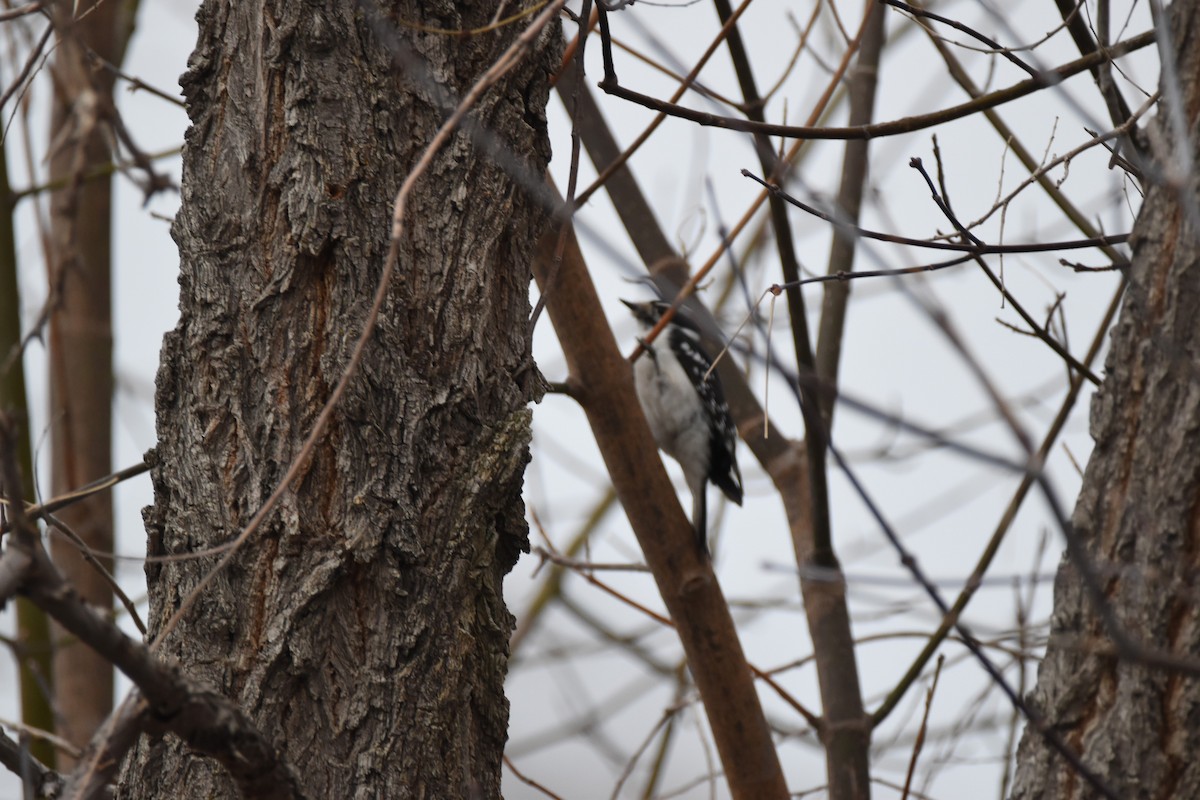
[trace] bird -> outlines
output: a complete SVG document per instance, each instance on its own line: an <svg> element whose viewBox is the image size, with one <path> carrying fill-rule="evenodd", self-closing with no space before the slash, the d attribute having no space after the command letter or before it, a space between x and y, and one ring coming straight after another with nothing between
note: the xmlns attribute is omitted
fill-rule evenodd
<svg viewBox="0 0 1200 800"><path fill-rule="evenodd" d="M700 551L707 555L706 491L709 480L739 507L743 500L743 485L736 458L737 435L718 375L712 370L713 360L703 345L700 328L678 308L672 319L653 342L643 344L646 351L634 363L634 376L639 402L658 447L681 465L693 501L692 522ZM631 311L644 332L653 328L671 305L660 300L637 302L621 300Z"/></svg>

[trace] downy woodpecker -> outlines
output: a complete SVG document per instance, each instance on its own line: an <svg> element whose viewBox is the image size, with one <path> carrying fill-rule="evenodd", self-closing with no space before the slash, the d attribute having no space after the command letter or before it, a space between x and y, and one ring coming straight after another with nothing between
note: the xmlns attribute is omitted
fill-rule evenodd
<svg viewBox="0 0 1200 800"><path fill-rule="evenodd" d="M742 482L736 459L736 431L716 371L705 377L713 362L703 346L700 329L678 309L667 326L634 364L635 381L641 407L658 446L680 464L693 499L692 521L701 551L707 554L706 495L707 482L711 480L735 504L741 505L743 496ZM670 304L660 301L637 303L621 300L631 310L645 332L655 326Z"/></svg>

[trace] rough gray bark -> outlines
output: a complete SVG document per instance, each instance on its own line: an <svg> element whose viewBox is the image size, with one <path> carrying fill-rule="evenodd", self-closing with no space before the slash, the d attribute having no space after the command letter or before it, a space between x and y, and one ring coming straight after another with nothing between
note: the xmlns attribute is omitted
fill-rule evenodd
<svg viewBox="0 0 1200 800"><path fill-rule="evenodd" d="M535 382L526 342L529 264L543 214L483 148L461 132L447 146L410 200L396 279L364 359L324 439L278 509L161 645L187 672L232 697L280 748L310 797L497 797L508 716L503 684L512 619L501 599L501 582L527 535L520 493ZM193 125L186 140L182 207L173 230L181 251L181 321L164 341L156 401L159 435L154 476L155 505L146 512L150 555L188 555L233 539L277 484L344 368L383 266L393 197L404 176L460 95L518 33L519 25L463 38L413 28L472 29L489 24L495 3L399 2L381 17L372 2L263 0L245 3L205 2L199 13L199 40L183 82ZM544 115L551 55L542 47L484 99L472 118L533 175L542 175L549 156ZM143 738L122 775L121 797L230 797L233 784L215 763L187 753L177 740ZM217 559L207 557L148 565L153 636Z"/></svg>
<svg viewBox="0 0 1200 800"><path fill-rule="evenodd" d="M1161 176L1149 190L1134 229L1133 256L1124 308L1113 333L1105 380L1092 405L1092 431L1096 441L1072 523L1099 575L1106 601L1128 637L1144 647L1194 659L1200 657L1195 576L1200 573L1200 372L1195 361L1200 349L1200 227L1195 223L1200 174L1178 176L1187 150L1194 164L1200 155L1196 124L1200 111L1200 6L1176 1L1170 11L1171 51L1182 89L1182 106L1161 108L1150 135ZM1200 798L1200 723L1200 679L1160 666L1149 666L1127 654L1115 658L1112 638L1090 600L1077 566L1065 560L1057 576L1051 637L1033 698L1047 720L1121 798ZM1038 733L1029 728L1021 743L1012 798L1074 798L1095 796L1092 788L1055 756ZM1169 115L1179 113L1191 140L1177 139Z"/></svg>

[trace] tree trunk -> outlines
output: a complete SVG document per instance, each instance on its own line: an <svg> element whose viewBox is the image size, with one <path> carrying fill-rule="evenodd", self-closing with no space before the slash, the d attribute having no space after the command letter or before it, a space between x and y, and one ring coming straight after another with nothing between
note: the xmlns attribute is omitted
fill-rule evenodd
<svg viewBox="0 0 1200 800"><path fill-rule="evenodd" d="M50 276L62 293L50 322L50 420L52 437L52 494L65 494L112 472L111 427L113 389L111 299L111 180L107 175L84 181L82 175L110 162L109 139L102 116L112 99L114 80L111 72L91 69L86 56L88 50L119 66L132 28L129 4L89 0L71 8L60 2L53 14L62 36L55 55L50 177L65 186L54 193L51 205ZM113 698L113 668L106 658L54 626L54 697L60 735L82 749L111 710ZM91 548L101 553L113 551L112 495L104 491L64 509L57 516ZM110 610L113 593L104 578L82 558L76 545L59 536L51 539L53 558L63 574L91 605ZM65 769L74 763L65 753L58 761ZM110 572L112 563L100 558Z"/></svg>
<svg viewBox="0 0 1200 800"><path fill-rule="evenodd" d="M33 476L34 472L28 425L29 414L23 358L18 357L22 341L21 320L22 295L18 274L15 229L15 204L10 199L0 216L0 354L0 412L19 422L15 437L15 457L21 475ZM16 662L22 723L48 732L56 727L52 702L52 656L49 617L28 598L18 596L15 600L16 629L11 646ZM31 737L29 741L30 753L43 764L52 768L57 766L56 749L48 739ZM0 193L11 199L6 143L0 150ZM24 487L25 499L30 502L36 501L32 483L26 480Z"/></svg>
<svg viewBox="0 0 1200 800"><path fill-rule="evenodd" d="M1181 84L1181 106L1176 106L1164 80L1164 102L1149 138L1156 144L1158 178L1150 187L1134 229L1133 256L1125 304L1112 336L1105 381L1092 405L1092 428L1095 444L1073 520L1073 528L1098 576L1107 607L1130 639L1146 648L1196 660L1200 653L1195 576L1200 573L1200 387L1195 358L1200 349L1200 231L1195 214L1200 174L1178 175L1182 166L1200 159L1195 123L1200 109L1200 6L1176 1L1169 12L1172 41L1166 47L1176 63L1164 63L1164 75L1173 68ZM1065 559L1057 576L1051 636L1033 699L1043 715L1108 787L1123 798L1200 798L1200 725L1196 724L1200 679L1119 652L1087 591L1077 564ZM1030 725L1020 746L1013 798L1073 798L1094 796L1095 791L1057 756ZM1192 138L1180 141L1172 114Z"/></svg>
<svg viewBox="0 0 1200 800"><path fill-rule="evenodd" d="M484 99L471 116L483 136L455 135L409 199L398 270L372 339L327 432L279 505L166 638L159 651L237 701L284 753L310 797L498 797L508 714L503 685L512 619L501 598L501 581L527 543L521 488L537 382L527 343L529 264L544 214L488 152L495 146L533 175L542 175L549 155L544 115L555 32ZM487 27L496 3L396 2L384 17L371 2L211 2L199 9L199 41L182 81L193 125L186 138L182 206L173 229L181 254L181 320L164 342L156 396L159 441L153 474L156 504L146 512L150 554L186 559L148 564L153 636L219 559L186 557L232 540L278 484L346 366L383 268L395 191L455 102L521 30L518 24L462 38L432 30ZM143 738L122 774L122 797L230 797L235 791L219 766L185 752L178 741Z"/></svg>

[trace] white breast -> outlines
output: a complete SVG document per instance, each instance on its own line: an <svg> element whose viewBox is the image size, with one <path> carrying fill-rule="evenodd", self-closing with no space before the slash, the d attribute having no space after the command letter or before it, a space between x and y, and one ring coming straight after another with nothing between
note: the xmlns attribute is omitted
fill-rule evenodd
<svg viewBox="0 0 1200 800"><path fill-rule="evenodd" d="M701 474L687 476L691 484L696 477L703 479L707 474L710 456L710 433L702 404L683 368L674 357L666 343L657 340L650 346L653 353L646 353L635 362L634 370L639 399L650 428L659 447L683 465L686 473L690 469Z"/></svg>

